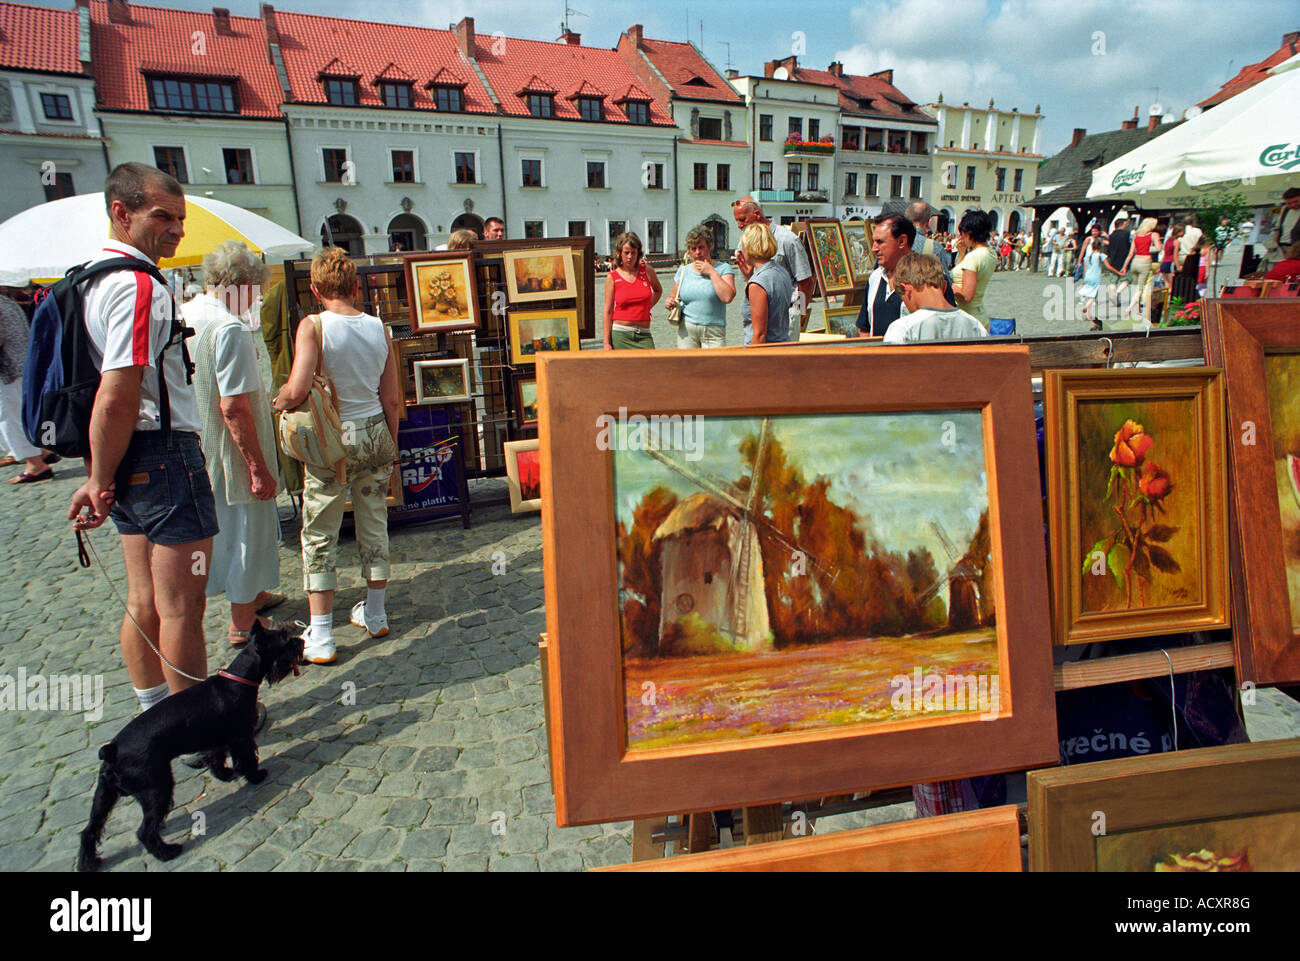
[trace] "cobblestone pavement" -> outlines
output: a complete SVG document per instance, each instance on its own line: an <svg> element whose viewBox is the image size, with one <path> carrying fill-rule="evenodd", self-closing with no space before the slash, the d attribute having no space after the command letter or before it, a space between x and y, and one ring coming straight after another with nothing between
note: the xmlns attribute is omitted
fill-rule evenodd
<svg viewBox="0 0 1300 961"><path fill-rule="evenodd" d="M273 720L258 744L269 778L260 786L223 782L175 763L176 802L164 835L186 843L183 855L166 865L144 855L134 835L140 812L134 801L121 801L109 821L102 850L107 870L502 870L582 870L631 860L630 823L557 829L547 771L536 641L545 624L539 515L512 516L504 506L478 507L468 532L456 520L392 530L391 635L375 641L348 623L349 609L364 593L350 539L344 542L335 614L340 660L261 692ZM122 610L98 567L80 570L65 513L81 468L61 463L55 482L0 489L0 677L84 675L103 677L103 714L88 721L79 710L0 710L0 870L69 870L73 865L98 766L97 752L138 710L116 641ZM1247 717L1254 739L1300 736L1300 704L1264 688ZM281 583L292 598L275 616L306 619L295 520L285 523ZM206 626L210 671L234 657L224 641L227 606L220 598L210 605ZM910 803L819 820L818 832L911 817ZM119 591L126 587L117 536L109 524L91 540ZM1011 274L994 281L1025 305L1041 301L1042 280ZM499 481L475 489L476 497L505 493Z"/></svg>

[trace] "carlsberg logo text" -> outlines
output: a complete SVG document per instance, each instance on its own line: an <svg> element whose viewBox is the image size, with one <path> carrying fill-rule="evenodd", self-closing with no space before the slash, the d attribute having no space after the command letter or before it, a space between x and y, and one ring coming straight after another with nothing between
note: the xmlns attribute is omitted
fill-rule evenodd
<svg viewBox="0 0 1300 961"><path fill-rule="evenodd" d="M1119 189L1137 184L1144 178L1146 163L1142 167L1136 170L1121 170L1116 173L1112 181L1112 188Z"/></svg>
<svg viewBox="0 0 1300 961"><path fill-rule="evenodd" d="M1300 145L1290 145L1286 143L1282 143L1266 147L1262 152L1259 159L1260 163L1267 167L1277 167L1284 171L1288 171L1300 165Z"/></svg>

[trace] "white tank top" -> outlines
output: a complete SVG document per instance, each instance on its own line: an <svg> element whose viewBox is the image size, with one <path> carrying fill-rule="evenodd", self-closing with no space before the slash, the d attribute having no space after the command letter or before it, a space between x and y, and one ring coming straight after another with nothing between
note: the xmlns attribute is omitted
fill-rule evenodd
<svg viewBox="0 0 1300 961"><path fill-rule="evenodd" d="M320 315L322 319L323 353L323 372L333 382L337 395L340 419L344 421L358 421L384 412L379 397L379 384L385 368L388 354L388 344L383 323L379 318L366 314L347 316L325 310Z"/></svg>

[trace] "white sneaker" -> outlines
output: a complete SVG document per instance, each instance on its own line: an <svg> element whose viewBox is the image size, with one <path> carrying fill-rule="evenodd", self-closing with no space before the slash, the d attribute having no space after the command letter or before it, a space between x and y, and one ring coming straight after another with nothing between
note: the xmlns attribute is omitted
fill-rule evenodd
<svg viewBox="0 0 1300 961"><path fill-rule="evenodd" d="M312 664L325 665L333 663L337 657L336 649L332 639L325 642L315 641L310 626L304 630L301 636L304 642L303 661Z"/></svg>
<svg viewBox="0 0 1300 961"><path fill-rule="evenodd" d="M373 639L385 636L389 633L388 623L386 613L377 618L368 618L365 611L366 605L362 600L353 607L350 620L353 625L363 627Z"/></svg>

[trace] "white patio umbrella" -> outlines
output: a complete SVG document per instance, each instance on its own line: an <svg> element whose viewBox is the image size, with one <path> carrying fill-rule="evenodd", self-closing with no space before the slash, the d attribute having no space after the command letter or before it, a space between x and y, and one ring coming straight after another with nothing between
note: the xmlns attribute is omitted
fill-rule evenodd
<svg viewBox="0 0 1300 961"><path fill-rule="evenodd" d="M61 276L71 267L91 259L101 251L111 232L103 192L55 200L23 211L0 224L0 286L22 286L32 280L48 282ZM316 245L267 219L232 204L205 197L186 195L185 235L175 257L163 260L159 266L165 268L197 265L217 245L228 240L242 241L254 252L265 256L269 262L310 250Z"/></svg>
<svg viewBox="0 0 1300 961"><path fill-rule="evenodd" d="M1147 210L1189 208L1204 199L1243 194L1247 205L1276 204L1285 188L1300 185L1300 59L1298 54L1271 69L1272 76L1094 171L1088 200L1125 200Z"/></svg>

